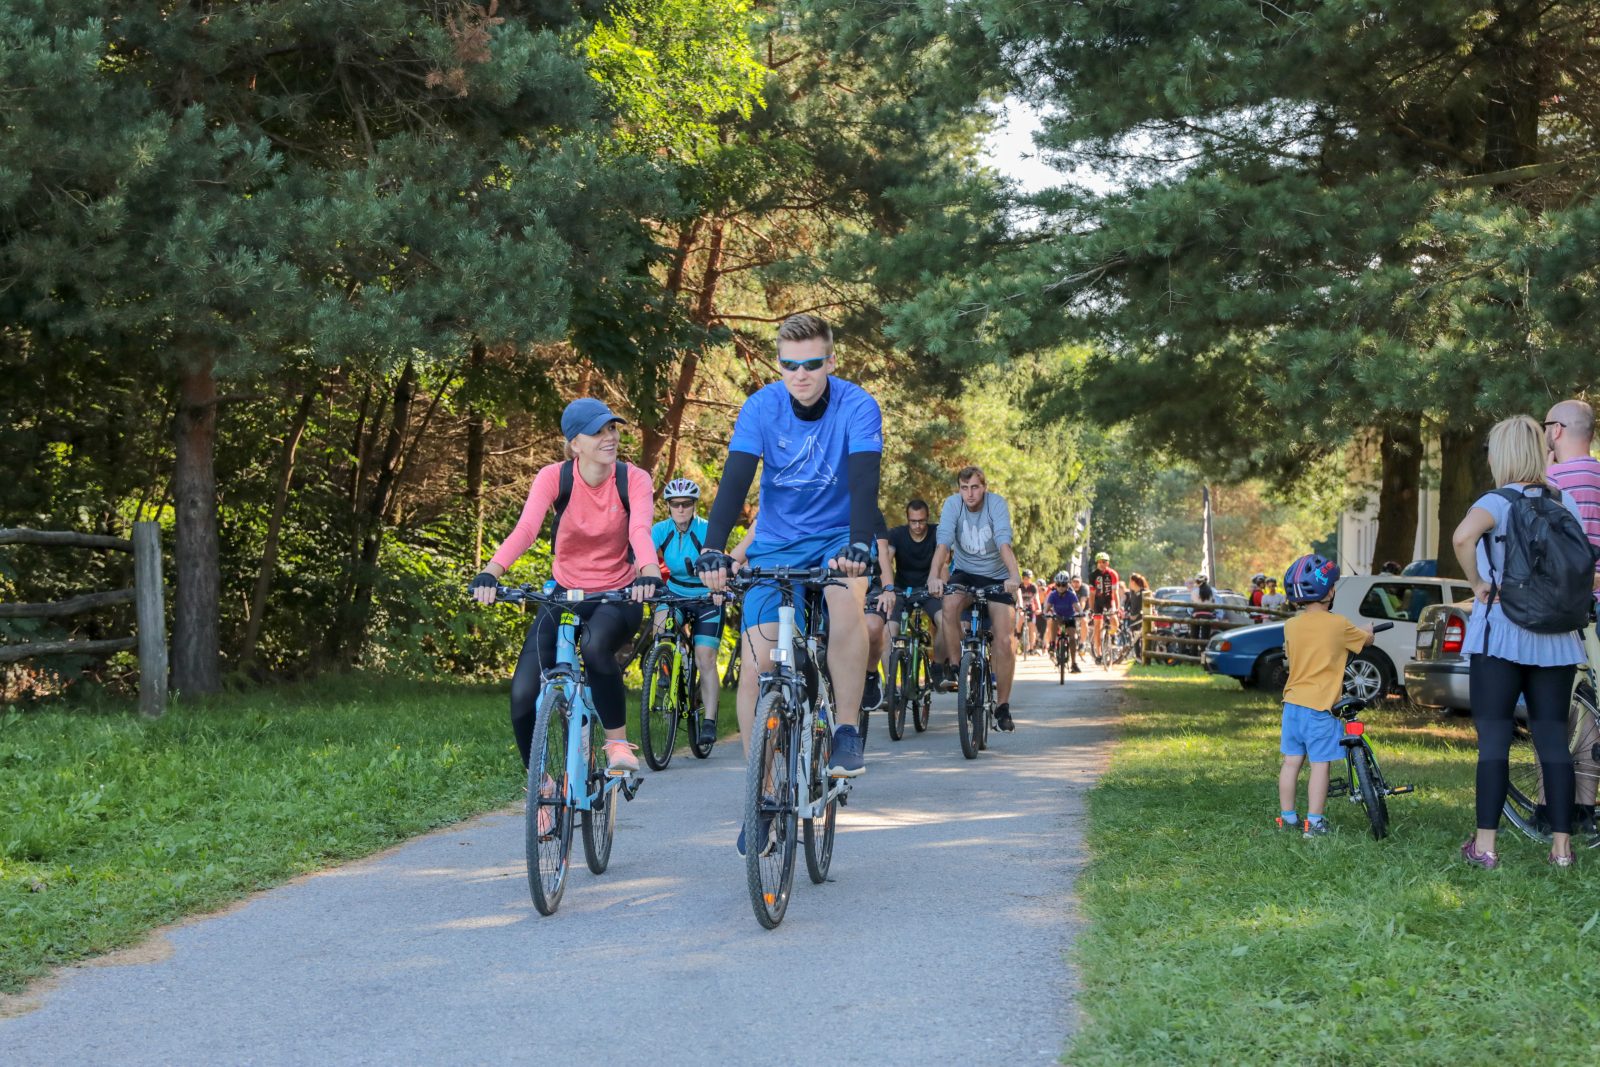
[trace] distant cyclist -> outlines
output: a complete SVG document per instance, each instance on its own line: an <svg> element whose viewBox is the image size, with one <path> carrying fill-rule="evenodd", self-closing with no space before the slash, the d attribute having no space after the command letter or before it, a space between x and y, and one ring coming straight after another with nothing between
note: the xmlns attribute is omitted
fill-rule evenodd
<svg viewBox="0 0 1600 1067"><path fill-rule="evenodd" d="M900 589L926 589L937 542L929 521L930 511L926 500L915 498L906 503L906 523L888 530L889 563L893 585ZM940 599L923 594L922 607L931 625L937 622L941 607ZM888 639L885 656L892 650L892 642L899 632L898 611L891 614L888 623ZM936 685L941 671L949 665L937 662L939 643L935 636L931 670ZM885 659L884 669L887 674L891 666ZM912 605L903 605L901 610L909 610Z"/></svg>
<svg viewBox="0 0 1600 1067"><path fill-rule="evenodd" d="M472 595L481 603L494 603L498 581L534 541L548 512L555 507L557 525L552 532L552 574L558 591L575 590L592 593L631 588L633 604L582 602L562 606L584 618L581 653L595 708L604 726L608 773L620 774L638 771L638 761L626 737L625 687L616 653L637 635L642 619L642 601L657 591L661 576L650 534L653 487L643 468L618 463L619 419L598 399L582 398L567 405L560 422L570 460L546 465L537 472L519 521L472 584ZM523 766L528 765L543 669L555 665L559 612L545 605L528 632L511 681L511 720ZM559 507L561 486L571 477L565 509Z"/></svg>
<svg viewBox="0 0 1600 1067"><path fill-rule="evenodd" d="M1044 603L1044 616L1047 621L1044 649L1053 654L1058 631L1065 631L1068 641L1071 673L1082 673L1077 661L1078 643L1076 639L1081 611L1079 596L1073 589L1068 573L1064 570L1057 572Z"/></svg>
<svg viewBox="0 0 1600 1067"><path fill-rule="evenodd" d="M1033 642L1033 635L1030 631L1041 610L1041 590L1034 580L1034 575L1031 569L1024 569L1021 573L1021 583L1018 590L1016 636L1023 651L1031 650Z"/></svg>
<svg viewBox="0 0 1600 1067"><path fill-rule="evenodd" d="M1121 613L1120 598L1120 580L1116 571L1111 568L1109 554L1102 551L1095 555L1095 568L1090 578L1092 597L1090 612L1092 619L1091 646L1097 659L1101 657L1105 637L1108 631L1107 616L1114 617Z"/></svg>
<svg viewBox="0 0 1600 1067"><path fill-rule="evenodd" d="M678 596L699 598L707 596L709 591L696 573L695 564L704 547L707 521L695 513L702 493L699 485L690 479L678 478L667 483L662 494L669 510L669 517L652 526L651 538L668 574L668 591ZM720 649L724 615L721 605L708 605L702 608L681 610L693 632L694 655L700 684L704 717L698 727L700 745L709 746L716 742L716 721L719 693L718 653ZM669 610L658 610L655 629L660 632L674 613Z"/></svg>
<svg viewBox="0 0 1600 1067"><path fill-rule="evenodd" d="M945 594L946 581L969 587L1002 586L1004 590L988 597L989 624L998 639L993 642L992 650L998 702L994 713L997 726L1007 733L1015 728L1008 706L1015 668L1016 655L1014 643L1006 638L1013 632L1013 595L1022 581L1012 545L1012 526L1009 506L1001 496L988 490L982 469L971 465L958 473L958 492L945 499L936 534L938 543L929 580L929 593L944 597L941 633L951 662L958 662L961 637L961 616L973 599L968 593ZM947 692L958 688L952 671L940 687ZM943 575L946 563L953 564L947 580Z"/></svg>

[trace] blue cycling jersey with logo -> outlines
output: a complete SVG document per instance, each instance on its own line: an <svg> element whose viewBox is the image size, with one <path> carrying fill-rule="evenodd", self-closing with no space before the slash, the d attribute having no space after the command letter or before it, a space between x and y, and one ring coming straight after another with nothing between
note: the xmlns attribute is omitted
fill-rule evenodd
<svg viewBox="0 0 1600 1067"><path fill-rule="evenodd" d="M850 454L883 451L882 419L878 404L863 388L835 377L829 377L829 404L821 417L809 423L795 416L787 389L782 382L771 383L748 398L741 409L728 448L757 455L762 462L759 502L762 542L786 543L827 531L849 528L850 504L846 472Z"/></svg>
<svg viewBox="0 0 1600 1067"><path fill-rule="evenodd" d="M670 592L684 596L701 596L706 594L706 588L697 576L693 565L704 545L708 523L707 519L697 516L691 520L688 530L679 533L673 519L665 519L653 524L651 531L651 541L657 548L658 554L670 573L668 588Z"/></svg>

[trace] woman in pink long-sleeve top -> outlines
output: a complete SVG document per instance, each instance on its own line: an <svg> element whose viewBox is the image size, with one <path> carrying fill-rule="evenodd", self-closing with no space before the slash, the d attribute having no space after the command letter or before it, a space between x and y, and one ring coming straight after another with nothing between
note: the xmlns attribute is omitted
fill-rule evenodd
<svg viewBox="0 0 1600 1067"><path fill-rule="evenodd" d="M638 770L634 748L626 739L625 689L615 653L636 637L642 620L642 602L657 590L661 576L649 530L653 516L653 486L647 473L634 465L627 466L628 501L625 507L617 484L618 425L624 422L598 400L584 397L567 405L560 422L573 460L572 489L553 544L553 577L560 591L579 589L588 594L631 588L631 604L582 602L570 606L584 619L581 652L595 706L606 732L605 752L609 772L619 774ZM510 719L524 766L529 760L542 670L555 662L558 622L555 610L544 608L530 629L512 678ZM521 518L472 585L476 600L491 604L497 581L534 540L558 497L561 462L544 466L535 476Z"/></svg>

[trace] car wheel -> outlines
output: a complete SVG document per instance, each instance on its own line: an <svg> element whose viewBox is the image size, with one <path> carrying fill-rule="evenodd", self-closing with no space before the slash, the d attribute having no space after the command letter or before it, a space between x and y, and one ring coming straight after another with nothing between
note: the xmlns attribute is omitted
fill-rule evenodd
<svg viewBox="0 0 1600 1067"><path fill-rule="evenodd" d="M1281 693L1287 683L1288 675L1287 662L1281 653L1274 652L1264 655L1258 662L1255 672L1256 685L1264 692Z"/></svg>
<svg viewBox="0 0 1600 1067"><path fill-rule="evenodd" d="M1348 659L1345 671L1343 689L1345 695L1354 697L1370 705L1380 702L1389 690L1386 666L1368 650Z"/></svg>

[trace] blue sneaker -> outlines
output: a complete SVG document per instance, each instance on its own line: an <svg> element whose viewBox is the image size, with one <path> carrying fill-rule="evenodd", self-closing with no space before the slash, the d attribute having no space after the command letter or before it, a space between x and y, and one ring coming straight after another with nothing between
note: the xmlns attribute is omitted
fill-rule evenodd
<svg viewBox="0 0 1600 1067"><path fill-rule="evenodd" d="M864 741L855 726L841 725L834 731L828 774L834 778L852 778L863 774L865 770L864 755Z"/></svg>
<svg viewBox="0 0 1600 1067"><path fill-rule="evenodd" d="M772 852L776 844L773 828L774 821L770 812L776 808L776 798L763 795L760 835L763 844L757 856L766 856ZM742 824L736 844L738 855L743 856L747 855L746 833L745 828Z"/></svg>

